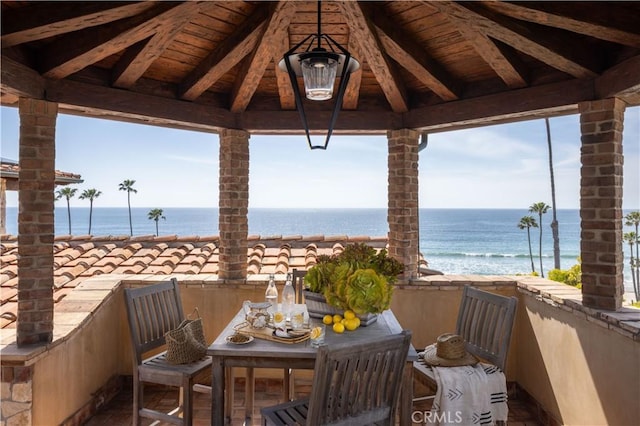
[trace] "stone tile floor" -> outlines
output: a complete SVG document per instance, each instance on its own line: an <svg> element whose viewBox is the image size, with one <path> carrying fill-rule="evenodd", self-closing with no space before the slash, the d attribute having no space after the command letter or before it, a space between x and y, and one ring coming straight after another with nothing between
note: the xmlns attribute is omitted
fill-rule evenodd
<svg viewBox="0 0 640 426"><path fill-rule="evenodd" d="M282 396L282 379L262 378L256 379L255 388L255 399L254 414L250 422L245 423L244 414L244 378L236 378L235 396L232 425L244 425L249 426L260 425L260 408L280 403ZM131 384L129 383L107 404L87 422L85 426L115 426L132 424L132 393ZM172 388L157 386L147 386L146 391L147 405L167 412L177 406L178 391ZM543 424L537 420L534 409L524 402L516 398L511 398L509 402L509 415L508 426L539 426ZM210 424L210 395L196 393L194 404L194 426L204 426ZM295 386L296 398L308 394L311 384L311 377L297 377ZM423 411L430 409L430 401L418 402L413 406L415 410ZM153 423L145 419L141 424L147 426ZM416 388L416 394L423 390Z"/></svg>

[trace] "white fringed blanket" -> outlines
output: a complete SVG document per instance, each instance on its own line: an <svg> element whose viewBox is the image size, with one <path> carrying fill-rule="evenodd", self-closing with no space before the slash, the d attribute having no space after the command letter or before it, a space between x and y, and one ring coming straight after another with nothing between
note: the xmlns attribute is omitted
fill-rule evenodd
<svg viewBox="0 0 640 426"><path fill-rule="evenodd" d="M506 380L505 375L496 367L490 364L479 363L474 366L448 367L433 367L436 380L438 386L431 412L428 416L425 416L426 424L433 425L491 425L499 421L507 421L508 414Z"/></svg>

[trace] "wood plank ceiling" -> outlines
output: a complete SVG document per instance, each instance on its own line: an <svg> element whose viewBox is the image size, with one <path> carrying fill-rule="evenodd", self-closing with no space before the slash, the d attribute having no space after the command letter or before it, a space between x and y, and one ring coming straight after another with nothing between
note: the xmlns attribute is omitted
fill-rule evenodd
<svg viewBox="0 0 640 426"><path fill-rule="evenodd" d="M576 112L578 102L617 96L631 105L640 105L640 2L518 2L486 1L470 2L436 1L340 2L322 1L322 30L350 50L362 66L351 78L336 127L336 133L378 133L395 128L412 128L429 132ZM285 51L316 30L316 2L299 1L111 2L45 2L1 1L1 105L15 105L20 96L57 101L66 112L177 127L215 131L225 128L240 128L256 133L301 133L302 129L287 75L276 66ZM311 128L325 130L333 103L305 101Z"/></svg>

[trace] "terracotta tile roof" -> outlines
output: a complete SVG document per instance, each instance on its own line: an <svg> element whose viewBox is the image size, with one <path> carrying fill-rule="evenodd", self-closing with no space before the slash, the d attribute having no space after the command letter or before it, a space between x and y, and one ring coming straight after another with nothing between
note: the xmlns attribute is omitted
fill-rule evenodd
<svg viewBox="0 0 640 426"><path fill-rule="evenodd" d="M121 237L61 236L54 240L54 301L60 301L79 284L90 277L103 274L155 274L159 275L180 274L218 274L219 236L200 237L154 236ZM387 237L309 236L295 236L248 236L247 275L252 275L289 272L293 269L307 269L314 265L318 256L322 254L332 255L340 252L347 243L364 242L379 250L387 246ZM0 235L0 328L15 327L17 308L17 264L18 258L17 237L10 235Z"/></svg>
<svg viewBox="0 0 640 426"><path fill-rule="evenodd" d="M12 181L17 181L20 168L16 161L4 160L0 164L0 177ZM81 175L63 171L55 170L55 183L58 185L64 185L78 183L82 183Z"/></svg>

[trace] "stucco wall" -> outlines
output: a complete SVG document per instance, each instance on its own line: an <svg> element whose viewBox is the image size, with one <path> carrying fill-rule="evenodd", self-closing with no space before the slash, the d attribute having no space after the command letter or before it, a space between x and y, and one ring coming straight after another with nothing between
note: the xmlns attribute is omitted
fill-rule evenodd
<svg viewBox="0 0 640 426"><path fill-rule="evenodd" d="M59 424L72 414L78 412L83 406L91 401L91 395L107 383L110 378L121 373L122 355L119 349L127 335L122 333L121 325L123 320L124 308L121 290L115 290L105 301L74 333L46 353L34 364L33 387L33 408L32 417L34 425L44 425ZM53 332L56 333L63 332L62 326Z"/></svg>
<svg viewBox="0 0 640 426"><path fill-rule="evenodd" d="M640 416L640 408L637 403L640 390L640 342L611 329L594 318L554 306L506 282L496 285L475 281L476 286L505 295L517 295L519 303L507 370L507 380L515 381L541 404L544 409L559 422L572 425L593 424L636 424ZM111 295L82 325L78 331L38 358L34 365L33 390L33 424L59 423L88 403L93 393L115 375L131 374L131 359L127 323L121 287L140 285L154 280L142 281L128 281L116 288ZM419 350L436 339L439 334L454 330L461 294L461 282L456 281L455 285L422 284L396 288L392 307L402 326L413 331L413 344ZM243 300L262 300L265 283L251 283L232 287L214 282L206 283L185 279L180 282L185 313L197 306L203 318L208 339L213 340L241 306Z"/></svg>
<svg viewBox="0 0 640 426"><path fill-rule="evenodd" d="M531 395L561 424L574 425L637 425L640 419L640 343L607 328L583 315L577 315L531 297L521 295L516 332L519 342L515 355L518 359L517 378L519 385Z"/></svg>

